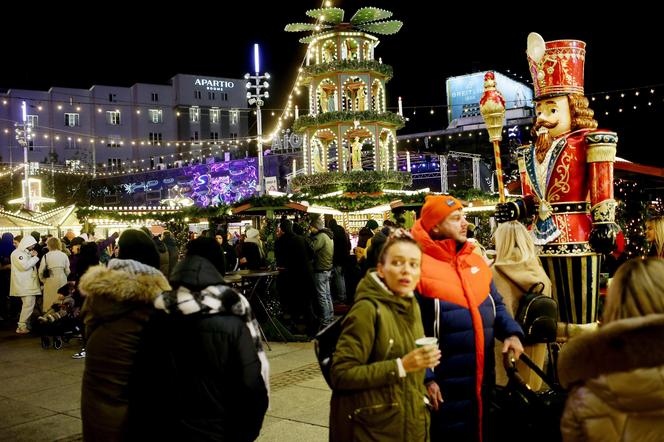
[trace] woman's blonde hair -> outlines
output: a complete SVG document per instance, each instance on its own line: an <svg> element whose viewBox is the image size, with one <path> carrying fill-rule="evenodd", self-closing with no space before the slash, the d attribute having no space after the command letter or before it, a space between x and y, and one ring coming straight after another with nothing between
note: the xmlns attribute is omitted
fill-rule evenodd
<svg viewBox="0 0 664 442"><path fill-rule="evenodd" d="M617 270L610 284L602 319L606 323L627 318L664 313L664 264L664 260L656 258L642 259L637 258L626 262Z"/></svg>
<svg viewBox="0 0 664 442"><path fill-rule="evenodd" d="M58 238L54 237L52 237L47 240L47 247L50 251L61 250L61 242Z"/></svg>
<svg viewBox="0 0 664 442"><path fill-rule="evenodd" d="M664 217L656 217L650 219L646 221L646 224L650 223L655 236L655 244L657 252L657 256L660 257L664 256L663 254L664 244Z"/></svg>
<svg viewBox="0 0 664 442"><path fill-rule="evenodd" d="M496 253L495 264L501 264L518 263L530 261L537 258L535 247L532 238L530 234L524 225L517 221L510 221L499 224L493 235Z"/></svg>

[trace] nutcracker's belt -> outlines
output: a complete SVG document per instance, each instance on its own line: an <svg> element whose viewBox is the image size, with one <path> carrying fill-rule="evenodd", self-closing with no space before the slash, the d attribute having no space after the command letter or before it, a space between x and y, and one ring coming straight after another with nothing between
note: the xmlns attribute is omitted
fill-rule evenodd
<svg viewBox="0 0 664 442"><path fill-rule="evenodd" d="M587 202L565 202L561 203L555 203L551 204L553 214L572 213L589 213L590 208L590 204Z"/></svg>

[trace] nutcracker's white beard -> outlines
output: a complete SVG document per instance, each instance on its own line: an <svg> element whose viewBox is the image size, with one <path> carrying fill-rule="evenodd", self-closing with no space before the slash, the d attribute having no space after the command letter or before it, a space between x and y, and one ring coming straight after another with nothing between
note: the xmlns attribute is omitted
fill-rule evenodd
<svg viewBox="0 0 664 442"><path fill-rule="evenodd" d="M546 154L551 147L553 143L553 138L550 133L549 129L556 127L557 123L542 122L537 124L536 125L536 130L537 138L535 142L535 148L537 161L540 163L544 160Z"/></svg>

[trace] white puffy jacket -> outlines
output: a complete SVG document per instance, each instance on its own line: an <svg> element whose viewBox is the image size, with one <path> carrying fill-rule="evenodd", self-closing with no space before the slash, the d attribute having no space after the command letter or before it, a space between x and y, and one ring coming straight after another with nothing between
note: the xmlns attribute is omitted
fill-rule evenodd
<svg viewBox="0 0 664 442"><path fill-rule="evenodd" d="M31 235L26 235L20 242L17 248L11 254L11 269L10 292L10 296L36 296L41 295L40 285L38 279L36 266L39 262L39 258L31 255L27 248L37 243Z"/></svg>

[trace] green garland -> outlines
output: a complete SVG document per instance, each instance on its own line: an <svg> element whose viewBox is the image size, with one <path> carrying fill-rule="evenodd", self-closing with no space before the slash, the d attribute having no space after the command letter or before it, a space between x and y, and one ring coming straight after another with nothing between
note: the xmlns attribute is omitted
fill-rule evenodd
<svg viewBox="0 0 664 442"><path fill-rule="evenodd" d="M494 193L490 193L483 191L479 189L474 189L461 189L460 190L454 189L449 191L449 194L455 197L455 198L470 202L475 201L480 201L486 205L495 204L499 202L498 194Z"/></svg>
<svg viewBox="0 0 664 442"><path fill-rule="evenodd" d="M393 68L389 65L381 63L375 60L342 60L328 63L324 63L313 65L303 67L303 80L304 85L312 77L331 73L336 71L349 72L374 71L385 77L385 83L393 77Z"/></svg>
<svg viewBox="0 0 664 442"><path fill-rule="evenodd" d="M401 200L405 204L423 204L424 200L425 194L407 195L399 195L378 193L380 194L368 194L346 195L318 199L312 200L308 200L310 204L330 207L345 212L353 212L371 208L379 205L386 204L397 199Z"/></svg>
<svg viewBox="0 0 664 442"><path fill-rule="evenodd" d="M347 122L351 124L355 121L365 122L367 121L378 122L395 126L395 130L401 129L405 124L405 118L393 112L384 112L380 113L373 111L349 112L351 111L341 111L339 112L328 112L319 114L314 116L310 115L300 116L293 124L292 129L296 132L301 132L310 127L323 126L332 123Z"/></svg>
<svg viewBox="0 0 664 442"><path fill-rule="evenodd" d="M285 196L280 197L266 196L253 196L233 204L233 207L241 206L246 204L250 204L254 207L280 207L284 206L292 200Z"/></svg>
<svg viewBox="0 0 664 442"><path fill-rule="evenodd" d="M184 208L180 208L177 212L163 213L146 211L145 213L139 213L131 214L97 208L84 207L78 206L76 210L76 215L81 223L85 222L88 218L103 218L126 222L139 222L148 219L152 219L163 222L167 222L176 219L183 220L186 218L194 219L201 218L209 219L215 217L222 218L228 216L230 211L230 207L225 205L220 206L210 207L201 208L203 207L192 206Z"/></svg>
<svg viewBox="0 0 664 442"><path fill-rule="evenodd" d="M122 214L117 211L113 211L87 207L77 207L76 215L82 224L93 218L103 218L126 222L139 222L151 219L166 223L170 230L181 232L185 230L185 219L208 219L215 218L224 219L231 216L231 208L249 204L255 208L283 207L290 202L306 200L311 204L331 207L344 212L360 211L399 199L405 205L422 205L427 194L421 193L409 195L385 194L380 191L385 187L378 188L378 184L384 185L390 179L394 185L409 185L412 179L410 174L402 172L355 171L345 174L331 173L312 175L301 175L293 179L302 182L320 182L318 186L312 185L312 188L327 186L320 183L321 180L329 180L334 183L342 178L347 180L347 187L356 189L354 194L315 199L295 193L291 198L266 196L252 197L229 206L225 206L202 208L193 206L180 209L176 212L168 213L149 212L132 214ZM497 196L474 189L451 192L455 197L467 201L481 201L491 203L497 202Z"/></svg>
<svg viewBox="0 0 664 442"><path fill-rule="evenodd" d="M168 230L172 233L177 245L180 256L178 256L178 261L182 255L184 255L186 249L186 245L189 241L189 234L188 227L187 223L182 220L175 220L171 221L166 221L166 230Z"/></svg>
<svg viewBox="0 0 664 442"><path fill-rule="evenodd" d="M324 206L331 207L344 212L352 212L366 209L380 205L389 203L395 200L399 200L405 205L423 205L428 194L424 193L420 193L409 195L405 195L378 193L374 194L358 193L355 195L345 195L315 199L316 200L308 199L309 203ZM497 198L488 193L473 189L466 191L455 191L453 196L466 201L476 201L480 200L492 204L498 202ZM484 216L489 217L492 213L484 212L487 215L470 215L473 216ZM294 198L299 196L294 194ZM490 200L495 198L495 202Z"/></svg>
<svg viewBox="0 0 664 442"><path fill-rule="evenodd" d="M265 218L265 225L262 232L265 239L264 243L265 251L265 257L267 262L271 267L275 262L274 250L276 237L276 228L280 220L273 218Z"/></svg>
<svg viewBox="0 0 664 442"><path fill-rule="evenodd" d="M406 172L386 171L352 171L346 173L332 172L313 174L315 175L299 175L292 180L293 187L299 191L314 195L318 195L335 191L342 190L348 192L378 192L385 188L392 189L400 189L413 183L411 174Z"/></svg>

